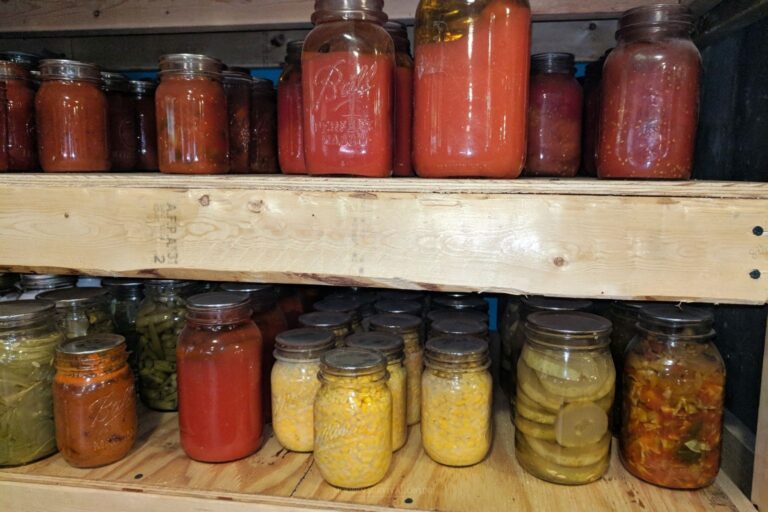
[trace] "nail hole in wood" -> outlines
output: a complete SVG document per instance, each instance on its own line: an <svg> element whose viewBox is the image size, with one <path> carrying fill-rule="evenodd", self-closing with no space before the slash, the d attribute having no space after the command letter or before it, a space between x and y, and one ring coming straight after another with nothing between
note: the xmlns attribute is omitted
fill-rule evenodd
<svg viewBox="0 0 768 512"><path fill-rule="evenodd" d="M94 10L93 13L92 12L94 18L98 18L99 17L101 13L100 10Z"/></svg>
<svg viewBox="0 0 768 512"><path fill-rule="evenodd" d="M755 226L752 231L755 236L762 236L764 232L764 230L762 226Z"/></svg>
<svg viewBox="0 0 768 512"><path fill-rule="evenodd" d="M210 199L208 195L206 195L208 194L204 195L199 199L199 203L204 207L209 205L210 203Z"/></svg>
<svg viewBox="0 0 768 512"><path fill-rule="evenodd" d="M752 279L758 279L761 277L761 273L759 270L755 269L754 269L749 274Z"/></svg>
<svg viewBox="0 0 768 512"><path fill-rule="evenodd" d="M409 504L413 503L413 499L411 498L407 498L403 501L407 504Z"/></svg>
<svg viewBox="0 0 768 512"><path fill-rule="evenodd" d="M561 267L565 265L566 264L566 260L562 257L557 256L553 261L554 265L558 267Z"/></svg>
<svg viewBox="0 0 768 512"><path fill-rule="evenodd" d="M135 480L138 480L143 478L143 474L141 473L137 473L134 477Z"/></svg>
<svg viewBox="0 0 768 512"><path fill-rule="evenodd" d="M70 214L69 216L69 213L65 212L64 215L65 218L69 218Z"/></svg>

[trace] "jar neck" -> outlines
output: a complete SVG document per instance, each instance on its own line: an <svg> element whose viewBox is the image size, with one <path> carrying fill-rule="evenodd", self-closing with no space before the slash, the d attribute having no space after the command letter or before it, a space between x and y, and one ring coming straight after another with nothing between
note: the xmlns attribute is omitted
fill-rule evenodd
<svg viewBox="0 0 768 512"><path fill-rule="evenodd" d="M107 374L118 371L127 365L128 355L124 344L107 351L95 354L75 354L57 353L56 358L56 368L57 372L67 375L81 377L89 377Z"/></svg>
<svg viewBox="0 0 768 512"><path fill-rule="evenodd" d="M636 324L639 331L655 338L656 340L667 343L706 343L712 340L716 334L709 324L682 326L665 326L641 321Z"/></svg>
<svg viewBox="0 0 768 512"><path fill-rule="evenodd" d="M181 291L182 293L182 287L178 286L147 286L145 289L145 296L159 302L165 302L175 300L182 301Z"/></svg>
<svg viewBox="0 0 768 512"><path fill-rule="evenodd" d="M638 41L652 41L670 38L690 39L690 25L683 23L669 23L665 24L642 26L631 26L622 29L617 32L617 39L619 43L626 43Z"/></svg>
<svg viewBox="0 0 768 512"><path fill-rule="evenodd" d="M324 371L319 372L318 377L322 383L343 387L357 388L363 386L368 386L381 385L385 383L389 376L389 372L385 369L374 373L358 374L350 372L349 374L341 375Z"/></svg>
<svg viewBox="0 0 768 512"><path fill-rule="evenodd" d="M485 356L481 358L472 360L455 359L457 360L439 360L429 357L425 357L425 364L427 368L450 373L461 373L486 371L490 366L491 362L489 356Z"/></svg>
<svg viewBox="0 0 768 512"><path fill-rule="evenodd" d="M191 327L232 326L244 323L250 321L252 313L251 308L249 304L245 304L231 307L219 308L207 308L203 309L193 308L188 308L187 313L187 319L188 323Z"/></svg>
<svg viewBox="0 0 768 512"><path fill-rule="evenodd" d="M312 23L316 25L337 21L363 21L376 23L382 25L389 19L383 10L383 0L316 0L315 5L315 10L312 16Z"/></svg>
<svg viewBox="0 0 768 512"><path fill-rule="evenodd" d="M28 317L16 320L0 320L0 336L2 332L22 330L55 329L56 327L56 320L55 311L51 310L43 314Z"/></svg>

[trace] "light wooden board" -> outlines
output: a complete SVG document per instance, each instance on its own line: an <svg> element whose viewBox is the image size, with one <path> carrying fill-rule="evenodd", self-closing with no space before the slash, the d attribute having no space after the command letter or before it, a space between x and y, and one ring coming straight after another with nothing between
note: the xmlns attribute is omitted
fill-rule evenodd
<svg viewBox="0 0 768 512"><path fill-rule="evenodd" d="M258 453L244 460L227 464L208 465L188 460L180 448L175 414L146 413L142 417L142 434L135 450L124 460L105 468L86 470L71 468L58 455L25 467L0 471L0 510L34 512L79 512L109 510L128 512L149 510L226 512L245 510L244 503L256 510L285 507L289 510L309 509L380 510L385 507L419 510L505 512L516 510L591 512L637 510L660 512L730 512L749 509L749 504L723 474L713 486L698 492L685 492L664 490L635 479L624 470L615 453L608 473L603 480L587 486L565 487L546 483L526 474L517 464L514 454L513 427L501 396L496 396L495 437L491 455L480 464L469 468L448 468L431 461L421 447L418 426L411 428L407 445L395 454L393 464L385 480L370 489L361 491L340 491L323 482L310 456L285 452L271 436Z"/></svg>
<svg viewBox="0 0 768 512"><path fill-rule="evenodd" d="M752 234L756 226L768 227L768 184L605 182L590 180L449 181L409 179L320 179L273 176L174 177L155 174L69 175L5 175L0 176L0 269L110 275L392 287L410 289L463 290L579 297L747 303L765 303L768 298L768 236ZM749 277L753 270L762 271L759 279Z"/></svg>
<svg viewBox="0 0 768 512"><path fill-rule="evenodd" d="M760 391L760 398L758 414L758 421L755 445L755 453L751 499L761 511L768 511L768 318L766 324L766 335L762 368L762 375Z"/></svg>

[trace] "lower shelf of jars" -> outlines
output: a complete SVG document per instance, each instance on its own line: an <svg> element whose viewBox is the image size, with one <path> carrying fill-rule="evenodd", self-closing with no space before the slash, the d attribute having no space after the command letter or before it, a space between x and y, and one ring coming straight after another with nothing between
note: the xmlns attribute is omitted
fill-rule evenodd
<svg viewBox="0 0 768 512"><path fill-rule="evenodd" d="M433 462L422 449L418 424L410 429L408 443L395 454L388 476L374 487L359 491L341 491L324 482L310 455L286 452L269 432L262 449L250 457L233 463L205 464L188 459L180 447L176 414L143 411L140 419L141 433L134 449L125 459L107 467L87 470L71 468L58 454L28 466L0 470L0 510L34 512L118 511L123 512L186 512L190 511L221 512L272 510L378 510L384 508L453 511L481 510L485 512L519 510L564 511L612 511L631 510L696 512L754 510L749 501L723 473L711 487L695 492L673 491L659 488L635 479L624 470L614 451L610 469L603 479L590 485L570 487L550 484L528 475L516 462L514 448L514 429L509 418L509 411L498 391L495 410L495 433L492 451L482 463L468 468L449 468Z"/></svg>

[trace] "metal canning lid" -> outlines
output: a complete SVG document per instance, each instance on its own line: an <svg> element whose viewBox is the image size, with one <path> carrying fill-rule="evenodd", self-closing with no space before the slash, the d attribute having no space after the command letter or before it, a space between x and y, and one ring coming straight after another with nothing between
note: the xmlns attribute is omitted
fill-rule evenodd
<svg viewBox="0 0 768 512"><path fill-rule="evenodd" d="M130 92L130 85L128 79L122 74L114 72L102 71L100 74L104 84L105 90L112 92Z"/></svg>
<svg viewBox="0 0 768 512"><path fill-rule="evenodd" d="M223 291L245 293L252 295L259 295L257 296L267 295L272 298L277 298L276 289L273 285L268 284L233 282L222 282L219 286Z"/></svg>
<svg viewBox="0 0 768 512"><path fill-rule="evenodd" d="M466 310L460 311L449 309L442 309L430 311L427 315L428 320L433 323L446 319L452 319L473 320L488 324L488 315L482 312L475 310Z"/></svg>
<svg viewBox="0 0 768 512"><path fill-rule="evenodd" d="M146 287L157 287L155 288L164 287L180 288L184 287L191 286L194 282L186 280L162 279L151 279L144 282Z"/></svg>
<svg viewBox="0 0 768 512"><path fill-rule="evenodd" d="M188 310L209 310L234 308L244 306L250 304L250 297L247 293L228 292L209 292L197 294L192 296L187 299L186 303Z"/></svg>
<svg viewBox="0 0 768 512"><path fill-rule="evenodd" d="M147 94L151 93L153 94L157 87L157 82L150 80L130 80L129 85L131 92L135 94Z"/></svg>
<svg viewBox="0 0 768 512"><path fill-rule="evenodd" d="M403 357L404 341L400 336L394 334L383 332L364 332L349 336L344 340L347 347L374 350L385 355L388 361L398 360Z"/></svg>
<svg viewBox="0 0 768 512"><path fill-rule="evenodd" d="M104 278L102 281L102 285L106 287L129 288L136 288L140 287L144 285L144 281L137 279L111 278Z"/></svg>
<svg viewBox="0 0 768 512"><path fill-rule="evenodd" d="M77 276L44 274L22 274L20 277L22 288L30 290L35 290L51 288L65 286L69 285L74 286L77 280Z"/></svg>
<svg viewBox="0 0 768 512"><path fill-rule="evenodd" d="M425 294L421 292L406 290L384 290L378 294L381 300L387 300L410 301L420 302L425 298Z"/></svg>
<svg viewBox="0 0 768 512"><path fill-rule="evenodd" d="M470 319L454 319L443 319L432 323L431 328L434 332L447 335L478 335L483 336L487 334L487 325L478 321Z"/></svg>
<svg viewBox="0 0 768 512"><path fill-rule="evenodd" d="M200 75L215 78L221 78L221 73L223 68L223 64L220 60L200 54L179 53L175 54L167 54L160 57L159 64L160 74L177 74Z"/></svg>
<svg viewBox="0 0 768 512"><path fill-rule="evenodd" d="M250 75L244 72L238 71L228 70L221 72L225 83L233 84L231 83L239 84L250 85L252 79Z"/></svg>
<svg viewBox="0 0 768 512"><path fill-rule="evenodd" d="M360 303L353 298L326 298L314 303L313 307L316 311L329 312L356 313L360 307Z"/></svg>
<svg viewBox="0 0 768 512"><path fill-rule="evenodd" d="M2 51L0 54L0 60L10 61L23 66L29 69L36 68L42 59L41 55L26 52L16 51Z"/></svg>
<svg viewBox="0 0 768 512"><path fill-rule="evenodd" d="M27 80L31 80L31 75L29 69L19 63L6 60L0 60L0 78L5 80L10 79Z"/></svg>
<svg viewBox="0 0 768 512"><path fill-rule="evenodd" d="M45 59L40 62L39 67L42 80L80 80L101 83L101 77L99 67L94 64L64 59Z"/></svg>
<svg viewBox="0 0 768 512"><path fill-rule="evenodd" d="M593 301L584 299L572 299L552 298L537 296L531 297L523 297L522 300L523 305L531 310L542 311L581 311L589 309L593 306Z"/></svg>
<svg viewBox="0 0 768 512"><path fill-rule="evenodd" d="M680 328L696 326L711 327L714 321L714 316L711 311L697 307L691 306L680 306L672 304L650 304L643 308L640 313L638 319L641 324L668 327L675 327Z"/></svg>
<svg viewBox="0 0 768 512"><path fill-rule="evenodd" d="M286 46L286 62L291 61L296 61L300 60L301 54L303 49L304 41L302 40L294 40L288 42Z"/></svg>
<svg viewBox="0 0 768 512"><path fill-rule="evenodd" d="M327 373L335 375L348 376L367 375L385 371L387 363L386 357L382 354L373 350L343 347L331 350L325 353L321 358L321 373Z"/></svg>
<svg viewBox="0 0 768 512"><path fill-rule="evenodd" d="M667 3L641 6L626 11L620 16L618 34L630 28L643 27L650 27L671 24L677 24L689 29L693 27L694 16L692 12L686 5L680 4Z"/></svg>
<svg viewBox="0 0 768 512"><path fill-rule="evenodd" d="M0 302L0 321L14 321L26 319L45 314L52 313L55 307L53 302L46 300L20 300L18 301L12 301Z"/></svg>
<svg viewBox="0 0 768 512"><path fill-rule="evenodd" d="M465 296L439 296L434 298L433 303L438 306L449 309L462 310L472 309L484 312L488 310L488 303L480 297L475 295L467 295Z"/></svg>
<svg viewBox="0 0 768 512"><path fill-rule="evenodd" d="M612 330L612 325L609 320L601 316L590 313L569 311L565 312L545 312L532 313L526 318L525 327L526 335L534 337L536 343L550 344L561 347L565 346L571 348L594 348L607 345L610 341L609 336Z"/></svg>
<svg viewBox="0 0 768 512"><path fill-rule="evenodd" d="M335 338L332 332L326 329L314 328L299 328L282 332L277 335L275 339L275 348L281 352L302 353L310 351L316 351L334 347L335 345Z"/></svg>
<svg viewBox="0 0 768 512"><path fill-rule="evenodd" d="M72 339L56 347L56 352L61 354L78 355L87 355L103 353L112 350L126 343L123 336L115 334L93 334Z"/></svg>
<svg viewBox="0 0 768 512"><path fill-rule="evenodd" d="M413 315L405 314L397 314L382 313L373 316L369 318L370 326L391 331L405 331L417 329L421 326L421 318Z"/></svg>
<svg viewBox="0 0 768 512"><path fill-rule="evenodd" d="M419 302L399 300L379 300L374 305L375 310L379 313L404 314L410 314L416 316L421 315L422 310L422 306Z"/></svg>
<svg viewBox="0 0 768 512"><path fill-rule="evenodd" d="M425 351L425 357L431 361L451 363L460 362L481 362L489 359L489 344L485 340L472 336L441 336L430 339L426 344Z"/></svg>
<svg viewBox="0 0 768 512"><path fill-rule="evenodd" d="M351 320L351 316L349 313L333 312L312 312L303 314L298 319L301 324L306 327L329 328L335 328L350 324Z"/></svg>
<svg viewBox="0 0 768 512"><path fill-rule="evenodd" d="M107 290L100 288L65 288L41 293L37 298L44 300L49 300L55 303L57 308L63 308L76 305L84 305L107 300L109 295Z"/></svg>
<svg viewBox="0 0 768 512"><path fill-rule="evenodd" d="M575 70L575 57L572 53L557 52L538 53L531 57L531 73L565 73L572 74Z"/></svg>

